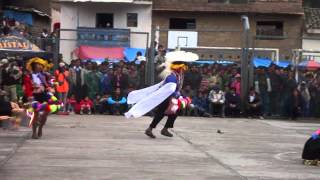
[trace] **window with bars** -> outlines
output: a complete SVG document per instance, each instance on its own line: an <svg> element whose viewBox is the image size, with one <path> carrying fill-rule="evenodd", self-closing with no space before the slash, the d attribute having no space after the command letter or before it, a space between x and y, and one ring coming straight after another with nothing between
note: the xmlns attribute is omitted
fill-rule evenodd
<svg viewBox="0 0 320 180"><path fill-rule="evenodd" d="M138 25L138 14L136 13L127 13L127 27L137 27Z"/></svg>

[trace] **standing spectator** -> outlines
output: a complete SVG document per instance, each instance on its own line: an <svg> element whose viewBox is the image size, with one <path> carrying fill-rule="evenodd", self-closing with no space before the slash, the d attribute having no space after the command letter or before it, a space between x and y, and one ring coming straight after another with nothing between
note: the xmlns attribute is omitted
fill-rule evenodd
<svg viewBox="0 0 320 180"><path fill-rule="evenodd" d="M22 76L22 72L15 63L9 63L8 60L3 60L4 63L2 71L2 85L7 94L10 101L17 102L17 85L19 82Z"/></svg>
<svg viewBox="0 0 320 180"><path fill-rule="evenodd" d="M310 102L311 98L308 87L307 88L306 82L302 81L300 85L299 84L298 89L301 95L302 105L302 113L303 117L309 117L310 107Z"/></svg>
<svg viewBox="0 0 320 180"><path fill-rule="evenodd" d="M145 76L146 76L145 61L144 61L140 63L138 71L139 71L139 77L140 75L139 79L139 82L138 89L141 89L146 87Z"/></svg>
<svg viewBox="0 0 320 180"><path fill-rule="evenodd" d="M273 67L269 69L269 75L271 84L270 101L270 111L272 115L280 115L281 111L280 112L281 107L281 103L279 103L279 99L281 99L281 96L283 88L283 83L282 78L280 74L280 70L277 68Z"/></svg>
<svg viewBox="0 0 320 180"><path fill-rule="evenodd" d="M214 86L210 92L208 98L210 103L209 105L210 113L213 115L217 115L223 117L224 117L224 111L225 95L223 91L217 86Z"/></svg>
<svg viewBox="0 0 320 180"><path fill-rule="evenodd" d="M47 29L43 29L41 35L40 34L41 42L41 49L43 50L47 50L48 43L49 33L48 35L48 30Z"/></svg>
<svg viewBox="0 0 320 180"><path fill-rule="evenodd" d="M102 76L103 76L101 72L98 71L98 68L96 63L89 63L88 66L87 72L85 75L85 82L87 89L88 97L91 99L95 99L96 94L100 95L101 94L100 85L101 80Z"/></svg>
<svg viewBox="0 0 320 180"><path fill-rule="evenodd" d="M289 111L289 116L292 120L296 120L298 117L301 111L302 107L302 100L301 95L296 87L291 93L289 97L288 105Z"/></svg>
<svg viewBox="0 0 320 180"><path fill-rule="evenodd" d="M284 80L284 90L282 95L283 99L283 101L282 108L281 108L284 112L282 113L284 117L285 116L290 116L290 115L292 111L290 108L292 106L290 98L292 98L292 93L296 90L297 86L297 83L295 79L294 78L294 73L290 71L289 71L286 77L285 75L283 76Z"/></svg>
<svg viewBox="0 0 320 180"><path fill-rule="evenodd" d="M259 95L254 89L255 88L250 88L250 90L247 103L247 114L249 118L254 117L260 117L258 118L263 119L262 114L262 108L261 99Z"/></svg>
<svg viewBox="0 0 320 180"><path fill-rule="evenodd" d="M202 81L202 77L197 68L195 65L192 65L190 71L186 72L184 81L184 85L186 86L190 85L193 97L194 96L195 96L197 92L198 88L199 89L201 81Z"/></svg>
<svg viewBox="0 0 320 180"><path fill-rule="evenodd" d="M59 100L63 103L63 107L64 106L62 110L63 112L67 112L66 106L68 93L69 91L69 84L67 80L69 77L69 72L66 67L65 64L66 63L61 62L60 64L59 62L59 67L55 72L55 78L57 83L56 87L56 91L58 94Z"/></svg>
<svg viewBox="0 0 320 180"><path fill-rule="evenodd" d="M110 69L104 73L101 79L101 92L103 95L107 94L111 94L112 92L112 86L111 82L113 75L112 77L113 71L114 70Z"/></svg>
<svg viewBox="0 0 320 180"><path fill-rule="evenodd" d="M235 89L231 87L230 92L226 93L225 111L225 115L231 117L236 117L240 115L240 96L236 94Z"/></svg>
<svg viewBox="0 0 320 180"><path fill-rule="evenodd" d="M71 90L71 94L74 94L77 101L78 102L80 102L85 96L86 92L85 81L84 82L85 78L86 70L85 70L81 67L81 63L79 59L75 61L75 63L74 67L70 69L70 80Z"/></svg>
<svg viewBox="0 0 320 180"><path fill-rule="evenodd" d="M112 82L112 86L114 90L115 89L120 88L121 91L126 94L125 91L128 86L128 75L127 75L123 73L123 69L122 69L119 67L117 67L111 82Z"/></svg>
<svg viewBox="0 0 320 180"><path fill-rule="evenodd" d="M159 45L158 48L158 53L155 57L155 60L154 60L157 65L159 65L165 62L166 58L165 60L166 51L164 47L162 46L164 45Z"/></svg>
<svg viewBox="0 0 320 180"><path fill-rule="evenodd" d="M129 67L128 74L129 74L128 79L128 84L132 86L133 88L137 89L138 87L138 82L140 81L139 79L140 77L138 71L137 71L135 66L132 63Z"/></svg>
<svg viewBox="0 0 320 180"><path fill-rule="evenodd" d="M272 91L271 86L270 78L267 75L264 69L262 68L258 68L256 72L257 72L255 79L255 91L260 94L262 100L263 110L264 116L270 115L269 106L269 93Z"/></svg>
<svg viewBox="0 0 320 180"><path fill-rule="evenodd" d="M23 87L22 87L24 92L24 96L23 100L24 102L28 102L32 101L33 91L34 91L32 81L32 76L31 72L30 72L27 70L25 70L23 80L23 84L22 82Z"/></svg>
<svg viewBox="0 0 320 180"><path fill-rule="evenodd" d="M240 96L241 94L241 75L239 74L237 74L234 76L235 78L231 84L231 88L234 88L236 90L236 94Z"/></svg>
<svg viewBox="0 0 320 180"><path fill-rule="evenodd" d="M116 90L112 96L108 98L108 104L110 108L110 113L113 115L122 115L126 112L127 108L127 99L125 97L121 96L121 92L120 88L116 88Z"/></svg>

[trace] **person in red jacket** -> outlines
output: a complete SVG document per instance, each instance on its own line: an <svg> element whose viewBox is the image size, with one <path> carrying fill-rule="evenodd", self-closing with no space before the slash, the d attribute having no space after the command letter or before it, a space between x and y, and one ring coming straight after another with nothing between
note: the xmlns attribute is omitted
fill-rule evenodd
<svg viewBox="0 0 320 180"><path fill-rule="evenodd" d="M80 113L81 115L85 113L89 114L90 115L92 111L93 107L93 103L92 100L89 99L89 97L84 97L86 98L80 101L80 106L81 108Z"/></svg>
<svg viewBox="0 0 320 180"><path fill-rule="evenodd" d="M30 100L31 97L32 99L33 93L33 85L31 74L27 71L26 71L23 78L23 83L24 97L24 101L26 102Z"/></svg>

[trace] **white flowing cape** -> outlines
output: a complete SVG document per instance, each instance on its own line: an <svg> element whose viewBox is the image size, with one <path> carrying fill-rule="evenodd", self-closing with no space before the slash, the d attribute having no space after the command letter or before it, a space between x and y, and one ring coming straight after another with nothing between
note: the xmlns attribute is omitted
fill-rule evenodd
<svg viewBox="0 0 320 180"><path fill-rule="evenodd" d="M139 90L134 91L128 94L127 103L130 104L136 104L126 113L125 114L126 118L130 118L132 117L137 118L141 117L153 109L160 104L171 95L175 92L177 85L176 83L168 83L164 84L164 81L161 82L153 86Z"/></svg>

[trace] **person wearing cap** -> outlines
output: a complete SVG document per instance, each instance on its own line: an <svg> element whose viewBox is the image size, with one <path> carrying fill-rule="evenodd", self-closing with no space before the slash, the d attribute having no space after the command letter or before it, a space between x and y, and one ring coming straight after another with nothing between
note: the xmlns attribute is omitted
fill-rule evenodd
<svg viewBox="0 0 320 180"><path fill-rule="evenodd" d="M58 94L59 100L64 103L62 104L64 105L66 105L67 97L69 90L69 84L67 79L69 78L69 72L67 68L66 67L65 63L61 62L60 61L58 69L56 70L54 74L55 74L55 81L57 82L56 87L56 91ZM63 111L64 112L66 112L67 111L65 106L64 106Z"/></svg>
<svg viewBox="0 0 320 180"><path fill-rule="evenodd" d="M198 55L191 53L183 51L177 51L173 52L167 53L166 58L166 63L165 70L161 74L164 80L157 84L147 88L129 93L127 101L128 104L134 106L125 114L126 118L132 118L130 117L138 118L146 114L155 108L153 120L147 129L146 128L145 134L151 138L157 138L151 131L156 128L160 121L166 116L168 116L167 122L164 127L161 131L161 134L168 137L174 137L168 130L169 128L173 128L179 109L185 108L191 104L190 99L183 98L180 94L183 84L184 73L187 69L186 62L191 62L195 61L199 59Z"/></svg>

